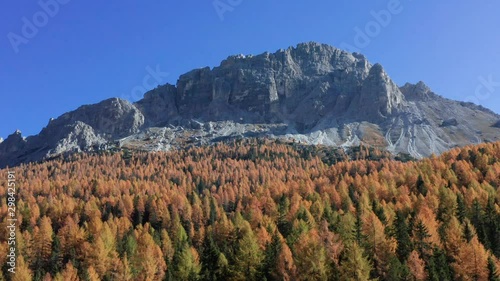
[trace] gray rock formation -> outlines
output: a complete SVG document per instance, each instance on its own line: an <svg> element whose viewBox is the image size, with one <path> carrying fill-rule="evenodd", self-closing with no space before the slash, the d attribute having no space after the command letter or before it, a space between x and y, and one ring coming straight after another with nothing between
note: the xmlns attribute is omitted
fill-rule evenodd
<svg viewBox="0 0 500 281"><path fill-rule="evenodd" d="M143 99L134 104L118 99L110 99L94 105L83 106L54 120L36 136L23 139L19 133L13 134L0 144L0 167L39 160L61 154L99 149L104 149L111 144L150 151L165 150L190 144L204 144L229 138L265 136L275 138L292 139L306 143L348 147L363 143L387 149L394 153L408 153L418 158L441 153L451 148L479 142L500 140L499 115L480 106L446 99L434 93L422 82L399 87L393 82L380 64L371 65L361 54L352 54L327 45L315 43L305 43L285 50L253 56L238 55L227 58L218 67L197 69L180 76L176 85L164 85L147 92Z"/></svg>
<svg viewBox="0 0 500 281"><path fill-rule="evenodd" d="M130 135L138 132L140 128L144 123L144 117L140 110L135 107L134 105L127 101L116 98L112 98L93 105L84 105L74 111L66 113L49 123L47 129L58 128L65 125L74 123L78 121L82 122L90 126L97 133L111 139Z"/></svg>
<svg viewBox="0 0 500 281"><path fill-rule="evenodd" d="M457 119L453 118L449 119L448 119L442 122L441 127L458 126L458 122Z"/></svg>
<svg viewBox="0 0 500 281"><path fill-rule="evenodd" d="M177 90L175 86L168 84L166 84L150 91L145 94L143 99L136 103L137 108L141 111L145 118L146 126L163 126L167 124L167 121L172 121L178 114L177 108L175 100Z"/></svg>
<svg viewBox="0 0 500 281"><path fill-rule="evenodd" d="M86 151L91 151L105 147L107 143L112 142L116 139L133 134L138 133L141 127L144 123L144 116L134 105L127 101L113 98L101 102L97 104L83 106L74 111L66 113L56 119L51 119L46 127L37 135L26 138L22 138L20 131L17 131L0 144L0 167L16 165L20 163L37 161L49 158L63 154Z"/></svg>

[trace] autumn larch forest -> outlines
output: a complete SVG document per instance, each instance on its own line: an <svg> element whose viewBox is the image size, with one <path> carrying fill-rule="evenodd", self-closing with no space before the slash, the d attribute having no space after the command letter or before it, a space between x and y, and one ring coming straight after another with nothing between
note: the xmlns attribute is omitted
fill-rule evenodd
<svg viewBox="0 0 500 281"><path fill-rule="evenodd" d="M17 174L17 274L10 274L4 265L0 273L0 280L121 280L440 280L500 280L500 142L466 147L418 161L389 155L375 149L360 147L347 153L331 148L307 146L270 140L235 140L203 147L160 153L149 153L125 150L98 154L78 154L40 163L25 164L11 169ZM0 191L0 264L5 265L8 248L6 188Z"/></svg>

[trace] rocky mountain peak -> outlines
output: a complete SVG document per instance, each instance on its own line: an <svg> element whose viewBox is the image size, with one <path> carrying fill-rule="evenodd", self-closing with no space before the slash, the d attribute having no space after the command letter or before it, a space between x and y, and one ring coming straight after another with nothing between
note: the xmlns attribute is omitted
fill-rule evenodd
<svg viewBox="0 0 500 281"><path fill-rule="evenodd" d="M423 81L419 81L415 86L416 90L422 93L426 93L431 92L430 86L429 88Z"/></svg>
<svg viewBox="0 0 500 281"><path fill-rule="evenodd" d="M377 63L375 63L371 68L369 74L373 76L379 76L381 78L385 78L387 75L381 64Z"/></svg>
<svg viewBox="0 0 500 281"><path fill-rule="evenodd" d="M74 123L78 121L82 122L90 126L98 133L106 137L112 138L123 137L138 132L139 128L144 124L144 116L133 104L125 100L117 98L111 98L93 105L86 105L82 106L76 110L66 113L49 123L50 124L46 127L49 131L50 129Z"/></svg>
<svg viewBox="0 0 500 281"><path fill-rule="evenodd" d="M290 47L288 50L293 53L302 54L306 54L312 57L319 57L323 56L328 57L334 56L335 52L342 52L342 51L332 46L315 42L309 42L305 43L300 43L295 47Z"/></svg>
<svg viewBox="0 0 500 281"><path fill-rule="evenodd" d="M16 130L15 132L10 135L4 140L0 143L0 156L1 156L3 152L4 154L9 153L14 153L24 148L26 144L26 140L22 136L22 134L20 130Z"/></svg>
<svg viewBox="0 0 500 281"><path fill-rule="evenodd" d="M395 114L404 106L405 100L397 85L391 80L381 65L376 62L369 70L368 76L363 81L359 96L354 102L354 106L350 108L355 113L351 113L362 121L382 121Z"/></svg>
<svg viewBox="0 0 500 281"><path fill-rule="evenodd" d="M22 132L19 130L17 130L10 135L9 135L5 141L5 142L9 142L16 143L23 142L25 140L22 135Z"/></svg>
<svg viewBox="0 0 500 281"><path fill-rule="evenodd" d="M436 95L432 91L424 82L420 81L416 84L406 83L403 87L399 88L404 95L406 99L410 100L423 99L427 99L434 98Z"/></svg>
<svg viewBox="0 0 500 281"><path fill-rule="evenodd" d="M17 129L13 132L13 133L7 136L7 139L17 139L21 140L23 139L21 130Z"/></svg>
<svg viewBox="0 0 500 281"><path fill-rule="evenodd" d="M154 151L195 144L204 144L233 137L268 137L300 141L304 143L349 147L363 143L385 148L394 153L407 153L418 158L443 152L452 147L485 141L494 141L500 139L500 116L479 106L449 100L434 94L430 88L422 82L398 87L379 63L372 64L361 54L346 52L328 45L310 42L269 53L230 56L216 67L195 69L180 76L176 85L165 84L145 93L144 98L134 104L117 98L108 99L96 104L82 106L51 121L38 135L25 139L17 132L0 143L0 167L44 159L56 155L81 151L91 151L116 145L136 149Z"/></svg>

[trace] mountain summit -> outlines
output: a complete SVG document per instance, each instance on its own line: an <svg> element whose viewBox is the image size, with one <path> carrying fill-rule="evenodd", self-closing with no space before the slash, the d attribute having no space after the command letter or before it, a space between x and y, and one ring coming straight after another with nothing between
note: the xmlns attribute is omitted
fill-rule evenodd
<svg viewBox="0 0 500 281"><path fill-rule="evenodd" d="M163 85L146 93L143 99L135 103L115 98L92 105L86 105L52 120L38 135L24 139L18 131L0 143L0 167L10 166L75 152L101 150L116 146L151 151L165 150L190 144L204 144L229 138L248 137L268 137L299 141L303 143L348 147L363 144L384 148L394 153L407 153L417 158L438 154L457 146L500 140L500 116L489 110L473 104L449 100L436 94L422 82L397 87L380 64L372 64L361 54L349 53L328 45L313 43L304 43L284 50L252 56L230 56L217 67L196 69L180 76L176 85Z"/></svg>

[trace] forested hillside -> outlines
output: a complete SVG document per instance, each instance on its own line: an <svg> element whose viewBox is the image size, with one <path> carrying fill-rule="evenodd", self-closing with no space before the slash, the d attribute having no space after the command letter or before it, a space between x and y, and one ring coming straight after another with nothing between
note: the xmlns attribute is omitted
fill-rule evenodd
<svg viewBox="0 0 500 281"><path fill-rule="evenodd" d="M500 142L453 150L440 156L418 161L402 162L385 157L383 153L362 148L352 156L327 154L323 151L270 141L242 140L234 142L165 153L120 152L100 155L79 155L37 164L22 165L14 169L18 187L17 216L19 228L17 232L18 262L15 276L6 271L7 236L7 188L0 190L0 263L3 267L0 280L121 280L441 280L500 280ZM6 180L7 169L0 173Z"/></svg>

